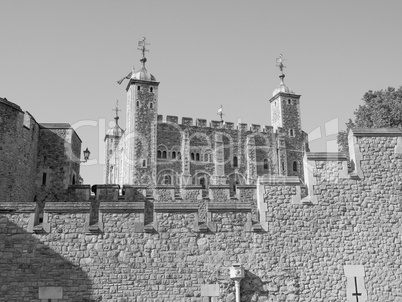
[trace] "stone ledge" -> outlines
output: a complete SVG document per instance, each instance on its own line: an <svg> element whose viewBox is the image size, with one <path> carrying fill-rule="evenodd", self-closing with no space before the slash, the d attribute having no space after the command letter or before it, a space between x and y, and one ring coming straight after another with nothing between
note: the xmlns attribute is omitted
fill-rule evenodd
<svg viewBox="0 0 402 302"><path fill-rule="evenodd" d="M347 157L346 154L342 153L334 152L308 152L307 154L306 152L307 160L316 161L347 161Z"/></svg>
<svg viewBox="0 0 402 302"><path fill-rule="evenodd" d="M154 211L157 212L198 212L198 204L194 203L180 202L182 203L176 202L165 202L161 203L155 202L154 205Z"/></svg>
<svg viewBox="0 0 402 302"><path fill-rule="evenodd" d="M257 181L261 184L263 185L284 186L299 186L302 184L298 176L270 176L266 177L262 176L264 177L259 177Z"/></svg>
<svg viewBox="0 0 402 302"><path fill-rule="evenodd" d="M207 207L208 211L215 212L223 212L242 211L251 211L252 207L252 203L248 203L238 202L234 203L216 202L211 202L213 203L208 203Z"/></svg>
<svg viewBox="0 0 402 302"><path fill-rule="evenodd" d="M0 202L0 213L30 213L35 212L36 204L35 202Z"/></svg>
<svg viewBox="0 0 402 302"><path fill-rule="evenodd" d="M99 208L100 212L107 213L130 213L135 212L144 211L145 207L145 202L100 202Z"/></svg>
<svg viewBox="0 0 402 302"><path fill-rule="evenodd" d="M350 131L352 132L354 136L359 137L377 137L375 136L384 137L393 137L402 136L402 132L400 129L392 128L355 128Z"/></svg>
<svg viewBox="0 0 402 302"><path fill-rule="evenodd" d="M89 213L91 208L91 202L47 202L44 208L44 212L49 213Z"/></svg>

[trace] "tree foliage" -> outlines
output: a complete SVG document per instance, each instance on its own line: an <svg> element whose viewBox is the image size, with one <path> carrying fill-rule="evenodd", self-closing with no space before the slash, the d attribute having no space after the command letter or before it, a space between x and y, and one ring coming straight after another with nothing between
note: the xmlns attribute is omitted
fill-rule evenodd
<svg viewBox="0 0 402 302"><path fill-rule="evenodd" d="M347 152L348 148L347 139L349 130L355 127L372 128L402 128L402 86L397 89L390 87L384 90L366 92L363 97L363 105L359 105L358 109L354 113L355 117L354 122L351 118L346 125L347 129L344 131L338 133L338 144L341 152Z"/></svg>

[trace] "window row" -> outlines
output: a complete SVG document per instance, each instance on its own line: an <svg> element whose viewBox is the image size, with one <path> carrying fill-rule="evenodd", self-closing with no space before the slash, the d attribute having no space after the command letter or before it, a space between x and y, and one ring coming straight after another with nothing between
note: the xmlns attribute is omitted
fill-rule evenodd
<svg viewBox="0 0 402 302"><path fill-rule="evenodd" d="M149 87L149 92L152 93L154 92L153 87ZM138 92L139 91L141 91L141 87L139 84L137 87ZM144 88L142 89L146 91L146 87L142 87Z"/></svg>
<svg viewBox="0 0 402 302"><path fill-rule="evenodd" d="M157 153L157 158L166 159L167 159L169 155L170 160L171 159L176 159L180 160L181 158L181 152L178 152L174 151L170 152L170 155L167 151L163 150L158 150Z"/></svg>

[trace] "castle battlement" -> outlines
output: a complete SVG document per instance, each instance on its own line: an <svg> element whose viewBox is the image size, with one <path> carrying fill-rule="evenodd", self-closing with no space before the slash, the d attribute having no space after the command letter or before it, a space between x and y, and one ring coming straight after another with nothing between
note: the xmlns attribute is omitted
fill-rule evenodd
<svg viewBox="0 0 402 302"><path fill-rule="evenodd" d="M166 123L170 124L177 125L181 128L186 127L192 127L207 128L220 129L237 130L241 131L262 132L266 133L274 131L272 126L263 126L256 124L251 124L237 122L236 126L233 122L210 120L209 122L207 119L196 118L194 124L194 119L189 117L182 117L180 124L178 116L172 116L168 115L165 117L162 115L157 115L157 123Z"/></svg>

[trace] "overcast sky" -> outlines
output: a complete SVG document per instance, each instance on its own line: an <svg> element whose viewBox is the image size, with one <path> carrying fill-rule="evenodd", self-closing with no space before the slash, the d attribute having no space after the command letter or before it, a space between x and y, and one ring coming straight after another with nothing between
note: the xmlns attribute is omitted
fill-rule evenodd
<svg viewBox="0 0 402 302"><path fill-rule="evenodd" d="M103 140L106 128L114 116L115 101L119 100L122 109L120 123L125 129L126 83L120 86L115 82L130 72L133 66L138 70L141 66L137 43L145 36L150 44L147 68L159 81L159 114L216 120L218 106L223 105L226 121L270 125L270 100L273 90L279 86L279 71L274 62L281 52L285 60L285 83L296 93L301 95L302 128L310 135L312 151L333 151L337 130L345 128L345 123L361 103L362 96L367 91L401 86L402 61L401 56L402 1L173 1L0 1L1 54L0 59L0 97L5 97L31 113L38 122L66 122L72 124L83 141L82 149L90 148L92 160L80 169L85 181L91 184L102 183L104 145Z"/></svg>

